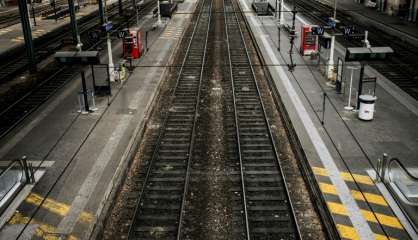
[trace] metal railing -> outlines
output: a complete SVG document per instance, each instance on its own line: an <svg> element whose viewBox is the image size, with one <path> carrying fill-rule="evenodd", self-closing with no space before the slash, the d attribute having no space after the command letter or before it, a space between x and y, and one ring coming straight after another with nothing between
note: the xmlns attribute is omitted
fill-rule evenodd
<svg viewBox="0 0 418 240"><path fill-rule="evenodd" d="M382 182L394 199L398 204L401 210L407 218L416 232L418 232L418 218L415 216L418 211L418 177L413 174L398 158L394 157L389 159L388 154L383 154L382 160L379 159L377 168L377 172L376 181ZM398 165L395 169L394 164Z"/></svg>
<svg viewBox="0 0 418 240"><path fill-rule="evenodd" d="M0 176L0 215L1 215L21 189L26 185L34 182L34 177L32 165L28 164L27 158L25 156L20 159L16 159L9 162L7 166L1 171Z"/></svg>

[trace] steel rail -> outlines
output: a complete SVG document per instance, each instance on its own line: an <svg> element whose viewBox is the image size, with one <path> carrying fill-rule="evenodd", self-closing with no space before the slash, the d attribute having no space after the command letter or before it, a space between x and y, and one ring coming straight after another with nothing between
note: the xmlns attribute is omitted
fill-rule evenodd
<svg viewBox="0 0 418 240"><path fill-rule="evenodd" d="M268 137L273 149L273 153L275 157L278 169L283 182L283 184L286 194L287 201L289 206L291 218L296 231L294 236L299 239L301 238L299 227L298 227L292 202L290 197L288 188L286 184L286 179L282 169L274 139L271 131L269 122L268 122L264 104L261 98L260 90L258 85L253 67L251 63L251 59L249 53L238 18L237 13L231 0L224 0L224 3L229 2L233 11L232 11L235 18L236 24L240 34L240 38L243 44L246 57L251 73L251 77L255 85L256 92L262 111L263 119L268 133ZM236 123L237 133L237 141L239 152L240 163L242 164L242 156L240 136L240 128L239 121L237 121L237 111L235 91L234 82L234 77L232 73L232 67L231 58L229 57L230 62L231 76L231 81L233 85L234 97L234 107ZM247 233L247 237L249 240L250 235L248 219L248 213L246 213ZM229 56L231 55L229 45L228 43L228 51ZM241 172L241 176L245 178L245 174ZM243 196L245 193L245 188L243 188ZM244 207L248 203L244 202ZM227 32L227 36L229 35L228 30ZM243 178L242 181L246 181ZM230 38L228 37L228 42ZM243 169L241 165L241 170ZM242 185L245 187L245 184ZM245 210L248 211L248 209Z"/></svg>
<svg viewBox="0 0 418 240"><path fill-rule="evenodd" d="M235 87L233 79L233 72L232 68L231 55L228 32L227 15L225 4L225 0L223 0L224 4L224 11L225 19L224 17L225 25L226 39L228 54L228 58L230 74L231 81L232 87L233 105L234 111L234 115L236 130L236 135L238 154L240 169L240 174L242 193L243 206L244 210L245 226L246 234L245 232L246 238L247 240L251 240L250 235L249 224L247 204L247 200L245 188L244 173L242 156L241 151L239 128L237 112L235 93Z"/></svg>
<svg viewBox="0 0 418 240"><path fill-rule="evenodd" d="M204 48L204 52L202 60L198 90L198 94L196 98L196 102L194 120L193 126L191 143L189 148L186 172L186 176L184 184L184 189L182 198L182 202L180 212L178 231L177 236L177 240L181 240L181 228L183 220L186 203L186 198L187 196L190 177L190 168L192 160L193 150L194 145L195 141L196 124L199 117L199 109L200 103L201 87L206 58L207 50L207 45L209 36L210 26L212 14L212 5L214 1L210 0L210 4L207 28L206 37Z"/></svg>
<svg viewBox="0 0 418 240"><path fill-rule="evenodd" d="M162 140L164 136L165 130L168 125L169 113L167 113L165 117L160 131L157 138L156 144L154 148L150 162L148 164L145 177L140 191L138 201L134 211L133 219L129 228L128 239L132 239L134 232L134 226L136 225L136 221L141 212L141 204L144 199L147 183L149 182L153 167L159 153L159 150L162 144ZM204 7L207 0L204 0L199 10L198 16L196 20L195 26L193 28L192 35L188 44L184 58L180 69L179 74L176 80L175 89L172 94L171 93L172 98L169 105L172 106L174 102L174 98L177 92L184 69L189 55L190 55L191 49L192 44L195 39L203 12ZM193 126L192 137L188 140L191 144L194 140L194 137L193 137L195 129L197 114L195 110ZM204 64L204 59L203 57L200 74L202 72ZM179 237L179 225L175 236ZM192 148L190 143L189 151L189 159ZM204 51L206 54L206 43ZM202 75L200 77L199 84L200 84ZM200 101L196 98L197 102ZM181 221L179 221L180 226ZM207 35L206 40L207 42ZM183 193L184 196L184 190Z"/></svg>

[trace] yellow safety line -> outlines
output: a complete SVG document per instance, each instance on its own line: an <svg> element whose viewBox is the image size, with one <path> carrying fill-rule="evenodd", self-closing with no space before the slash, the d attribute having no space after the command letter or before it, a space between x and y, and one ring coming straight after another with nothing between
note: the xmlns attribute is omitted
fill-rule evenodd
<svg viewBox="0 0 418 240"><path fill-rule="evenodd" d="M387 207L388 205L384 198L380 195L371 193L363 192L363 194L359 191L355 190L351 190L352 195L356 200L365 201L367 200L370 203L372 203ZM338 195L337 191L335 186L331 184L325 183L320 182L319 185L322 192L327 194Z"/></svg>
<svg viewBox="0 0 418 240"><path fill-rule="evenodd" d="M42 223L34 219L32 219L31 224L35 224L39 226L35 229L35 235L45 240L62 240L63 238L56 232L56 228L50 225ZM25 224L29 223L29 218L18 212L15 212L15 213L9 221L8 223L11 224ZM77 240L78 238L73 235L70 235L65 238L67 240Z"/></svg>
<svg viewBox="0 0 418 240"><path fill-rule="evenodd" d="M341 237L344 238L352 240L356 240L360 239L356 231L353 227L340 224L337 224L337 229ZM397 238L387 237L383 235L379 234L375 234L375 240L389 240L387 239L393 240L397 240Z"/></svg>
<svg viewBox="0 0 418 240"><path fill-rule="evenodd" d="M363 216L367 221L375 223L379 223L383 225L399 229L403 229L403 227L397 218L383 214L375 213L375 216L372 211L364 210L360 209L360 211ZM344 205L338 203L332 202L327 202L328 207L332 213L341 215L348 216L348 213Z"/></svg>
<svg viewBox="0 0 418 240"><path fill-rule="evenodd" d="M70 210L70 206L66 204L47 198L43 203L41 207L55 214L62 216L66 216ZM40 205L43 199L44 198L35 193L30 193L28 197L25 200L27 203L38 206ZM89 223L93 220L93 215L87 212L82 212L79 217L78 219L80 222Z"/></svg>
<svg viewBox="0 0 418 240"><path fill-rule="evenodd" d="M341 172L340 174L341 176L345 181L354 182L360 183L368 185L374 185L373 181L370 177L366 175L354 174L352 175L348 172ZM312 167L313 171L315 175L324 176L328 176L327 170L324 168L316 167Z"/></svg>

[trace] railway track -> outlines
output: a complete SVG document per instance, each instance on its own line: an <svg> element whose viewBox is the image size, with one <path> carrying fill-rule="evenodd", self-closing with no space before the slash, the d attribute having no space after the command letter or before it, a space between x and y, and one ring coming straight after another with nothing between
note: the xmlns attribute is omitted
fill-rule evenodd
<svg viewBox="0 0 418 240"><path fill-rule="evenodd" d="M0 112L0 139L7 135L12 130L17 126L43 103L47 100L58 90L78 74L77 68L59 66L58 64L52 63L56 65L48 72L49 74L47 78L40 84L5 109ZM105 42L105 40L95 41L88 41L86 31L82 36L85 41L83 40L85 49L94 49L101 44ZM139 13L141 18L143 16L153 8L153 6L150 1ZM114 31L116 31L127 26L125 22L120 22L118 23L114 23ZM136 21L136 17L134 17L129 19L129 23Z"/></svg>
<svg viewBox="0 0 418 240"><path fill-rule="evenodd" d="M206 76L208 68L204 66L219 67L205 59L206 54L212 54L212 48L208 48L208 36L213 23L223 16L224 20L222 24L225 32L227 51L222 53L226 57L227 67L225 68L228 81L222 83L226 90L225 100L228 109L224 113L227 149L226 165L230 174L229 181L231 188L225 192L232 201L232 233L228 233L234 239L299 239L300 235L289 195L265 112L247 48L245 44L238 18L231 0L224 0L224 11L219 11L212 17L212 1L204 0L186 52L172 97L170 108L161 126L159 136L154 144L152 156L138 174L142 175L141 188L129 196L137 195L137 204L129 232L129 239L193 239L190 229L199 224L188 219L190 212L190 186L197 183L204 173L198 167L208 158L196 143L196 134L202 131L202 123L209 119L201 119L200 103L205 101L201 98L201 87L207 88ZM200 145L205 144L206 139L202 138ZM218 59L224 57L216 55Z"/></svg>
<svg viewBox="0 0 418 240"><path fill-rule="evenodd" d="M0 14L0 29L5 28L11 26L20 22L20 17L18 8L11 10L7 13L4 13ZM54 8L50 5L48 4L45 4L35 7L35 16L41 15L43 12L52 11L53 9ZM56 7L58 8L61 6L63 6L68 3L64 0L57 0L56 3ZM28 9L30 10L30 17L33 17L32 9Z"/></svg>
<svg viewBox="0 0 418 240"><path fill-rule="evenodd" d="M369 62L368 64L407 93L416 100L418 100L418 50L414 47L406 43L404 43L395 37L393 37L376 28L362 24L353 20L352 17L343 12L339 11L337 15L343 25L355 25L357 33L364 33L364 29L369 31L369 40L372 46L390 46L395 52L384 62ZM296 6L304 11L304 13L319 24L326 24L323 16L330 13L332 11L331 7L318 1L310 2L312 1L296 0ZM344 37L337 37L337 41L345 47L358 47L363 45L359 40L348 39Z"/></svg>
<svg viewBox="0 0 418 240"><path fill-rule="evenodd" d="M246 239L300 239L300 234L296 222L295 216L274 142L267 118L266 113L249 55L235 9L231 0L224 0L225 22L227 37L228 53L233 97L237 146L240 169L242 197L246 230Z"/></svg>
<svg viewBox="0 0 418 240"><path fill-rule="evenodd" d="M152 238L156 236L166 239L174 239L181 235L183 213L189 180L189 171L195 137L195 130L199 107L200 87L202 80L202 72L205 64L208 33L211 16L212 0L204 0L184 58L174 92L171 107L164 121L162 130L159 136L151 159L148 165L142 189L139 193L139 199L129 232L129 239L141 239Z"/></svg>

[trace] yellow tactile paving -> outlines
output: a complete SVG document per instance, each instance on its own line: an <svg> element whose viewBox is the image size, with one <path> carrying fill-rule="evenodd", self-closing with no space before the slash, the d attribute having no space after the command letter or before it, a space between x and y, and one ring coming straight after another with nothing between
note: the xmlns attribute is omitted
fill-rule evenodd
<svg viewBox="0 0 418 240"><path fill-rule="evenodd" d="M366 200L370 203L372 203L387 207L388 205L384 198L381 195L364 192L363 193L359 192L361 191L351 190L354 199L362 201L366 201ZM337 191L335 186L331 184L325 183L320 182L319 184L321 191L328 194L337 195Z"/></svg>
<svg viewBox="0 0 418 240"><path fill-rule="evenodd" d="M71 240L77 240L78 238L72 235L69 236L65 238L60 237L56 232L56 228L50 225L42 223L34 219L32 219L31 224L37 224L38 226L35 231L35 235L40 238L46 240L64 240L62 239ZM18 212L16 212L9 221L8 223L11 224L25 224L29 223L29 218Z"/></svg>
<svg viewBox="0 0 418 240"><path fill-rule="evenodd" d="M66 216L70 210L70 206L66 204L58 202L54 200L48 198L42 203L41 207L55 214L62 216ZM30 193L28 197L25 200L27 203L38 206L40 205L43 199L42 197L35 193ZM93 219L93 215L89 213L86 212L82 212L78 218L80 222L88 223L92 221Z"/></svg>
<svg viewBox="0 0 418 240"><path fill-rule="evenodd" d="M397 218L382 214L377 213L373 214L373 212L360 209L361 213L366 220L370 222L377 223L387 226L399 229L403 229L403 227ZM341 215L348 216L348 213L344 205L343 205L339 203L331 202L327 202L328 207L332 213Z"/></svg>
<svg viewBox="0 0 418 240"><path fill-rule="evenodd" d="M341 237L341 238L353 240L358 240L360 239L356 231L353 227L339 224L337 224L337 229ZM375 240L397 240L397 238L387 237L383 235L379 234L375 234Z"/></svg>
<svg viewBox="0 0 418 240"><path fill-rule="evenodd" d="M354 182L354 181L358 183L370 185L374 185L373 180L368 176L367 175L353 174L352 175L348 172L340 172L341 176L345 181ZM315 175L324 176L328 176L327 170L324 168L316 167L312 167L313 171Z"/></svg>

